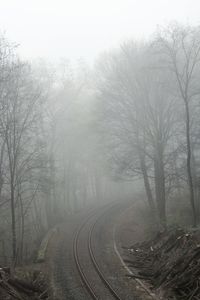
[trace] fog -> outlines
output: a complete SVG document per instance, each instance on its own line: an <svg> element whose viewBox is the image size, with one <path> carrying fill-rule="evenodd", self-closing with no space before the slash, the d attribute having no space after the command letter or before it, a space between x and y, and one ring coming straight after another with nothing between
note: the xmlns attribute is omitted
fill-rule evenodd
<svg viewBox="0 0 200 300"><path fill-rule="evenodd" d="M143 1L129 0L108 0L96 1L88 0L83 1L79 0L71 1L67 0L51 1L45 0L41 1L9 0L5 1L1 0L0 21L0 25L1 31L5 31L8 38L12 41L20 45L18 51L23 58L31 59L40 57L44 57L51 60L57 61L62 57L69 59L75 63L77 59L82 58L92 65L98 55L102 52L117 46L126 39L137 38L147 38L155 31L157 26L160 26L175 20L179 22L187 22L193 25L197 25L199 21L199 2L196 0L161 0Z"/></svg>
<svg viewBox="0 0 200 300"><path fill-rule="evenodd" d="M46 232L55 225L92 207L100 207L104 204L116 201L134 201L142 204L145 211L154 216L159 228L166 228L173 218L178 223L198 225L200 212L199 199L200 158L199 153L200 108L199 104L200 48L199 6L198 1L116 1L11 1L1 1L0 20L0 188L1 263L6 264L12 262L21 263L29 260Z"/></svg>

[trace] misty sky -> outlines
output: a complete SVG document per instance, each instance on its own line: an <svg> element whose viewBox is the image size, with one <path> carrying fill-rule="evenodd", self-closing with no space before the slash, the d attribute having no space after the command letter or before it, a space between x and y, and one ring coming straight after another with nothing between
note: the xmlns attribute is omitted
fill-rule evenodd
<svg viewBox="0 0 200 300"><path fill-rule="evenodd" d="M53 60L64 57L74 60L81 58L85 59L91 63L99 53L105 50L116 46L124 40L134 37L138 38L147 37L155 30L157 25L162 25L173 20L195 24L200 24L200 0L112 0L9 0L0 0L0 30L6 32L6 36L11 40L20 44L19 51L22 56L29 59L40 57L44 57L48 59Z"/></svg>

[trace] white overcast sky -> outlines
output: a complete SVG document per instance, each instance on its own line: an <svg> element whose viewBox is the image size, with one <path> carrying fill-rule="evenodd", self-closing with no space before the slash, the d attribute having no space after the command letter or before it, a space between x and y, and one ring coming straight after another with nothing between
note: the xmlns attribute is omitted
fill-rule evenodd
<svg viewBox="0 0 200 300"><path fill-rule="evenodd" d="M131 38L138 38L147 37L153 33L157 25L162 25L174 20L191 24L200 24L200 0L94 0L0 0L0 30L7 33L5 34L10 40L20 44L19 51L22 56L29 59L34 59L38 57L44 57L51 60L55 60L65 57L74 60L82 58L91 63L98 54L105 50L116 46L124 40Z"/></svg>

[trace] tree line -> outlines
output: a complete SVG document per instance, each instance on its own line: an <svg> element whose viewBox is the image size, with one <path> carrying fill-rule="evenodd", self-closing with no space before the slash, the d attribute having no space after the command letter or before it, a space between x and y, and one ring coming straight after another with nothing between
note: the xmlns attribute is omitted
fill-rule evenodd
<svg viewBox="0 0 200 300"><path fill-rule="evenodd" d="M95 135L89 134L90 128L90 119L88 111L91 93L87 87L84 63L81 63L77 75L67 61L63 60L56 66L41 60L31 63L20 59L17 53L17 47L8 41L4 36L0 36L0 42L0 229L0 263L4 265L12 263L12 265L21 264L33 258L42 238L47 230L70 215L78 211L83 207L101 197L101 187L105 185L101 166L96 154L95 159L91 160L95 151Z"/></svg>
<svg viewBox="0 0 200 300"><path fill-rule="evenodd" d="M200 28L174 24L158 30L151 40L145 43L140 43L136 41L130 41L124 44L117 50L103 56L98 63L97 72L99 81L97 85L97 92L99 117L98 122L103 125L102 132L107 149L110 149L109 155L114 175L128 179L140 176L143 181L149 206L153 214L157 215L160 226L165 228L167 224L166 201L170 198L183 197L184 193L188 194L192 217L192 223L195 227L199 219L199 106L200 87L199 85L200 67Z"/></svg>
<svg viewBox="0 0 200 300"><path fill-rule="evenodd" d="M80 60L75 68L70 65L69 61L63 59L56 65L40 60L33 63L22 60L17 54L17 47L8 41L4 36L0 36L0 227L0 264L21 264L32 258L45 232L54 225L93 203L100 203L109 198L123 197L122 186L126 189L125 181L136 187L142 182L150 212L161 228L166 228L168 221L168 203L174 203L174 208L178 211L185 200L190 204L190 222L194 226L198 225L200 213L200 158L199 154L200 138L200 107L199 103L200 89L199 81L200 71L200 28L174 24L164 28L159 29L150 40L143 42L131 40L124 43L116 49L100 55L92 69Z"/></svg>

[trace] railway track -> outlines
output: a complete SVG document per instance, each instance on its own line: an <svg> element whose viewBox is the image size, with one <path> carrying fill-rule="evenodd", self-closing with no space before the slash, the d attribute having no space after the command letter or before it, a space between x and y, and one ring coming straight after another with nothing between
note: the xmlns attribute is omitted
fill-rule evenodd
<svg viewBox="0 0 200 300"><path fill-rule="evenodd" d="M92 224L91 222L90 228L87 232L87 236L86 243L87 241L88 258L91 262L93 266L97 276L99 277L104 287L108 290L110 294L112 299L122 300L122 299L111 285L103 273L96 259L93 247L92 241L95 228L100 220L104 215L105 211L99 216L97 218L95 213L91 214L81 225L78 229L75 235L73 245L73 253L76 266L79 274L83 283L86 288L92 299L98 300L103 299L101 300L105 299L95 291L95 286L92 284L90 279L86 271L81 263L81 259L80 258L78 242L80 237L83 230L94 217L96 217L95 222L94 220Z"/></svg>

